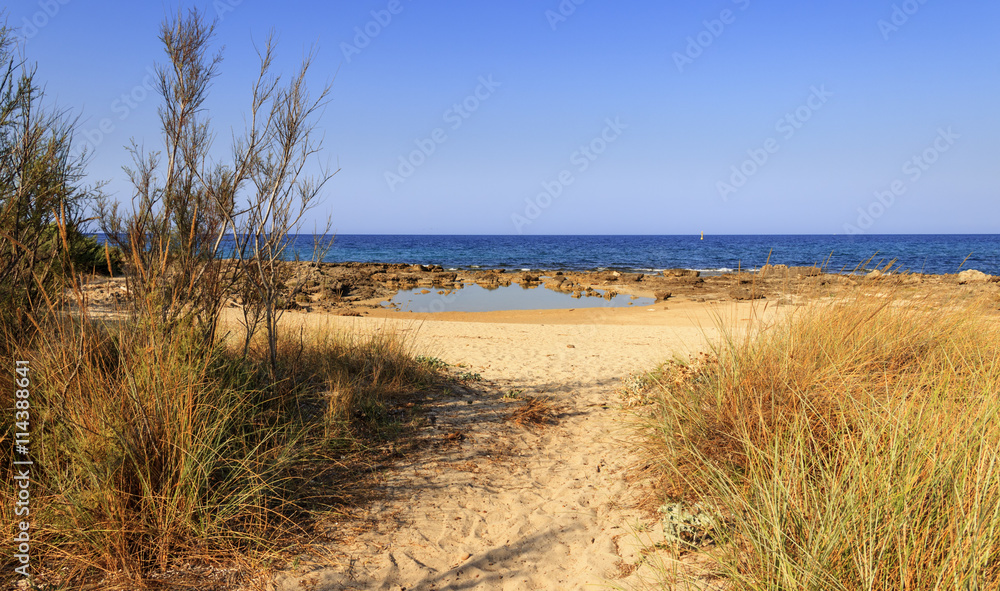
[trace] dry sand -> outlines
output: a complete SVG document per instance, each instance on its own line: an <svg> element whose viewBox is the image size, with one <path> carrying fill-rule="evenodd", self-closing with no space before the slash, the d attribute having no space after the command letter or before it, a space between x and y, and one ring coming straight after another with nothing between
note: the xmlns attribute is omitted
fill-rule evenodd
<svg viewBox="0 0 1000 591"><path fill-rule="evenodd" d="M629 372L651 369L664 360L696 351L716 332L714 316L721 313L731 321L745 322L751 312L747 304L682 304L638 309L534 311L424 315L389 313L378 319L289 313L288 326L297 323L365 331L392 330L408 333L418 354L433 356L483 376L482 388L460 389L434 407L431 433L440 443L425 448L385 472L383 493L361 518L372 527L346 544L330 549L336 559L278 575L275 585L282 590L309 588L323 590L364 589L392 590L525 589L565 590L637 586L650 570L634 566L641 561L637 530L651 519L634 507L635 495L625 479L636 458L624 442L629 435L614 389ZM519 401L501 397L512 390L550 397L561 408L557 423L540 429L514 425L506 418Z"/></svg>

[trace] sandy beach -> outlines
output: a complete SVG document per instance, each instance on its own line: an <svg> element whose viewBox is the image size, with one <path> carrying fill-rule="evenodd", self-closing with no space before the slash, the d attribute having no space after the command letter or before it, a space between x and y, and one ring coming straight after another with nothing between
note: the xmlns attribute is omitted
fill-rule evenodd
<svg viewBox="0 0 1000 591"><path fill-rule="evenodd" d="M750 304L660 306L645 309L501 312L474 314L406 315L406 319L341 317L288 313L288 323L363 331L391 330L407 334L417 354L433 356L482 375L483 381L432 403L434 420L428 437L459 439L452 444L428 447L385 472L381 499L365 509L360 519L372 526L345 546L331 548L337 564L317 563L277 577L278 589L310 588L319 590L588 589L604 585L632 586L651 574L641 567L640 547L649 535L638 532L651 516L635 507L639 492L629 480L636 458L623 442L631 436L614 389L629 372L649 369L671 357L696 352L715 331L715 318L720 312L736 322L750 317ZM503 396L512 392L549 397L559 409L556 424L526 429L506 419L515 400Z"/></svg>
<svg viewBox="0 0 1000 591"><path fill-rule="evenodd" d="M738 331L756 316L774 317L861 287L863 293L918 301L997 297L999 286L986 275L942 276L871 276L734 274L715 277L630 277L596 273L569 278L583 291L599 286L633 294L669 289L642 306L472 312L419 313L378 306L378 298L338 299L328 307L304 305L283 311L283 329L354 334L387 333L400 336L414 355L439 359L453 378L465 374L473 379L454 379L441 389L420 394L424 421L407 452L374 467L364 478L365 498L325 525L332 542L312 550L272 577L273 588L283 591L521 589L661 588L663 570L684 574L694 588L717 589L703 555L688 553L679 562L669 553L652 549L662 536L628 409L623 408L619 387L630 373L650 371L669 359L684 359L705 350L723 326ZM545 400L553 419L545 424L519 424L511 415L533 396ZM428 284L430 294L448 293L431 284L435 270L425 269L410 282ZM396 276L371 285L388 293L403 287ZM503 273L487 271L472 278L502 284ZM560 285L525 286L523 274L512 281L527 289L559 291ZM98 297L117 288L95 284ZM232 320L238 309L231 306L224 315Z"/></svg>

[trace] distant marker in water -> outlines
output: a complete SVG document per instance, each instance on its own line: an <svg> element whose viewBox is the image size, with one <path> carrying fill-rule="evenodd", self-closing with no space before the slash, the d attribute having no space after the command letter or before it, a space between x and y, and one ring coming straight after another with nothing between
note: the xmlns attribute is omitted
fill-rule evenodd
<svg viewBox="0 0 1000 591"><path fill-rule="evenodd" d="M704 233L702 230L700 239L703 240L704 238Z"/></svg>

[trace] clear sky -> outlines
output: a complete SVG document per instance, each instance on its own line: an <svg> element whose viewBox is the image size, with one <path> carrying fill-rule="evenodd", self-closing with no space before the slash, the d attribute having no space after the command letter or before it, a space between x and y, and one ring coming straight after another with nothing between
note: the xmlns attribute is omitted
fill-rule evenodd
<svg viewBox="0 0 1000 591"><path fill-rule="evenodd" d="M318 51L311 75L314 88L333 80L331 100L318 123L326 138L322 159L342 169L328 185L316 218L332 215L338 233L491 234L714 234L897 233L997 233L1000 220L1000 34L1000 4L992 0L712 0L700 2L581 0L354 0L349 2L222 0L183 3L64 0L37 0L7 4L7 24L24 33L26 58L34 62L52 100L80 116L80 142L92 143L91 179L107 179L118 198L128 198L125 145L133 138L151 150L159 145L156 96L145 89L149 66L164 59L157 38L159 22L179 8L197 7L218 18L217 41L225 57L208 106L216 128L216 152L223 156L233 126L241 125L257 63L253 47L273 28L280 39L278 67L289 75L312 46Z"/></svg>

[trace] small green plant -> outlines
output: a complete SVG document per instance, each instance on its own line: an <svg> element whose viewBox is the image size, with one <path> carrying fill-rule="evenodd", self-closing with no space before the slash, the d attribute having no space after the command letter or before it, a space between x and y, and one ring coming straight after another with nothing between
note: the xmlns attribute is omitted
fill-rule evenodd
<svg viewBox="0 0 1000 591"><path fill-rule="evenodd" d="M507 399L519 399L523 395L524 391L523 389L513 389L503 394L502 398Z"/></svg>
<svg viewBox="0 0 1000 591"><path fill-rule="evenodd" d="M692 549L696 549L714 541L722 520L717 513L709 510L700 503L689 506L676 502L663 504L658 510L661 515L661 522L666 541L675 545Z"/></svg>
<svg viewBox="0 0 1000 591"><path fill-rule="evenodd" d="M459 380L465 382L478 382L483 380L482 374L467 371L459 374L458 377Z"/></svg>
<svg viewBox="0 0 1000 591"><path fill-rule="evenodd" d="M442 369L450 366L451 365L437 357L427 356L422 356L422 355L415 358L416 362L425 366L430 369Z"/></svg>
<svg viewBox="0 0 1000 591"><path fill-rule="evenodd" d="M78 232L68 232L68 238L71 250L71 256L76 272L119 275L122 271L123 257L121 249L98 241L95 237L84 235Z"/></svg>
<svg viewBox="0 0 1000 591"><path fill-rule="evenodd" d="M650 392L655 384L654 377L648 372L633 372L624 377L621 382L616 391L622 400L622 403L626 408L647 405L651 402Z"/></svg>

